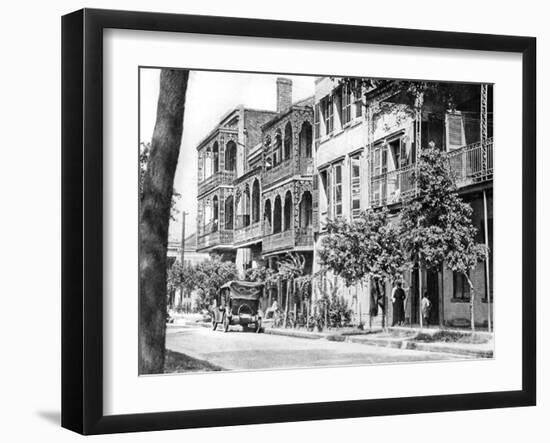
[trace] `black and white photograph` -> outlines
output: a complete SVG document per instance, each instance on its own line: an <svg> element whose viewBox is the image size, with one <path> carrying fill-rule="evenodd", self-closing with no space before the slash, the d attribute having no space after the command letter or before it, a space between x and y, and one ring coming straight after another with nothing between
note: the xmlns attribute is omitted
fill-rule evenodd
<svg viewBox="0 0 550 443"><path fill-rule="evenodd" d="M550 109L550 28L543 3L527 0L519 4L471 1L447 4L435 0L364 2L212 0L187 2L133 0L39 1L6 3L2 33L2 198L2 409L1 441L70 443L92 436L94 442L340 443L345 440L415 443L515 442L544 435L550 408L550 384L543 379L550 366L550 325L545 270L550 268L550 156L543 142Z"/></svg>
<svg viewBox="0 0 550 443"><path fill-rule="evenodd" d="M493 84L415 79L303 75L140 66L138 70L139 139L136 187L139 191L139 327L139 375L147 375L318 368L348 366L433 363L495 358L495 331L494 310L500 296L493 291L493 259L501 259L493 247L493 161L494 145Z"/></svg>

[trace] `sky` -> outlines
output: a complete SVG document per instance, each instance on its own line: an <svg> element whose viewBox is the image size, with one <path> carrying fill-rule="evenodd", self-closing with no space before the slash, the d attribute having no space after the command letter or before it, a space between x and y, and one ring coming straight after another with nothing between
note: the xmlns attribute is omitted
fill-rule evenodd
<svg viewBox="0 0 550 443"><path fill-rule="evenodd" d="M174 188L181 196L176 205L178 212L176 221L171 221L169 235L170 241L180 241L182 228L181 221L181 212L186 211L186 236L196 232L197 200L197 145L217 124L226 113L241 104L246 107L276 111L276 78L282 76L293 80L293 102L301 100L314 94L314 76L303 76L218 72L220 71L191 71L187 89L182 142L174 183ZM140 72L140 142L151 142L156 116L159 87L160 69L142 68Z"/></svg>

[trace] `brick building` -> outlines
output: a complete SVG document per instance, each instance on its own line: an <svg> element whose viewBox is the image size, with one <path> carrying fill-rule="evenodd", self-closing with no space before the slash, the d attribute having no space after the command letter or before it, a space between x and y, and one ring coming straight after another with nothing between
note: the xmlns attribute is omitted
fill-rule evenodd
<svg viewBox="0 0 550 443"><path fill-rule="evenodd" d="M311 273L313 252L312 182L313 178L313 98L292 103L292 81L280 77L277 81L277 111L250 109L240 106L226 114L213 130L198 146L198 187L197 246L199 251L222 255L226 259L234 261L242 277L247 269L261 264L275 268L278 259L291 251L298 251L306 257L306 269ZM282 282L277 289L279 295L283 293Z"/></svg>

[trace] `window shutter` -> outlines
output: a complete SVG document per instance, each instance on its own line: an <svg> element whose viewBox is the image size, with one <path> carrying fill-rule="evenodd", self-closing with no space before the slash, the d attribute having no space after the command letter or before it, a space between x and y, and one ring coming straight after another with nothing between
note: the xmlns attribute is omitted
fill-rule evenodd
<svg viewBox="0 0 550 443"><path fill-rule="evenodd" d="M313 177L313 181L312 204L312 216L313 228L314 232L319 232L319 175L314 173Z"/></svg>
<svg viewBox="0 0 550 443"><path fill-rule="evenodd" d="M465 145L465 135L463 117L460 113L447 113L446 116L446 131L447 149L448 151L456 149L461 147Z"/></svg>

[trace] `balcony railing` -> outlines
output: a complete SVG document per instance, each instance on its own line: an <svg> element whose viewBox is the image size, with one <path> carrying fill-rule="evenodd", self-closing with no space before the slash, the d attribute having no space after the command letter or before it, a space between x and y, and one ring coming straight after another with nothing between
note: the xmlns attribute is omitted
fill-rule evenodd
<svg viewBox="0 0 550 443"><path fill-rule="evenodd" d="M261 222L256 222L244 227L234 229L234 241L235 245L239 245L246 242L253 240L261 239L262 235L263 235Z"/></svg>
<svg viewBox="0 0 550 443"><path fill-rule="evenodd" d="M269 235L263 237L262 242L262 252L265 253L273 252L288 249L292 249L295 247L300 247L301 249L308 248L313 248L313 235L312 226L308 226L308 227L292 229Z"/></svg>
<svg viewBox="0 0 550 443"><path fill-rule="evenodd" d="M494 146L493 139L488 139L484 150L480 142L474 143L455 150L448 154L451 170L455 176L457 186L462 187L492 179L493 173L493 160ZM403 168L386 172L371 179L370 200L370 206L390 205L412 196L416 191L412 176L416 165L410 165Z"/></svg>
<svg viewBox="0 0 550 443"><path fill-rule="evenodd" d="M295 233L295 245L304 247L313 246L313 226L308 226L306 227L302 227L296 228Z"/></svg>
<svg viewBox="0 0 550 443"><path fill-rule="evenodd" d="M197 249L202 249L215 247L220 246L232 246L233 242L233 230L219 229L218 230L204 234L199 236L197 240Z"/></svg>
<svg viewBox="0 0 550 443"><path fill-rule="evenodd" d="M265 171L263 174L263 184L264 188L272 184L294 175L313 175L313 159L309 157L298 157L298 164L295 163L294 158L287 159L270 169Z"/></svg>
<svg viewBox="0 0 550 443"><path fill-rule="evenodd" d="M449 153L449 160L451 165L451 169L454 173L457 181L457 186L466 186L475 182L484 181L492 178L493 172L493 150L494 144L492 139L489 139L486 144L485 153L480 142L468 145Z"/></svg>
<svg viewBox="0 0 550 443"><path fill-rule="evenodd" d="M236 177L236 171L218 171L199 183L198 186L198 193L199 195L207 192L221 185L232 185Z"/></svg>

